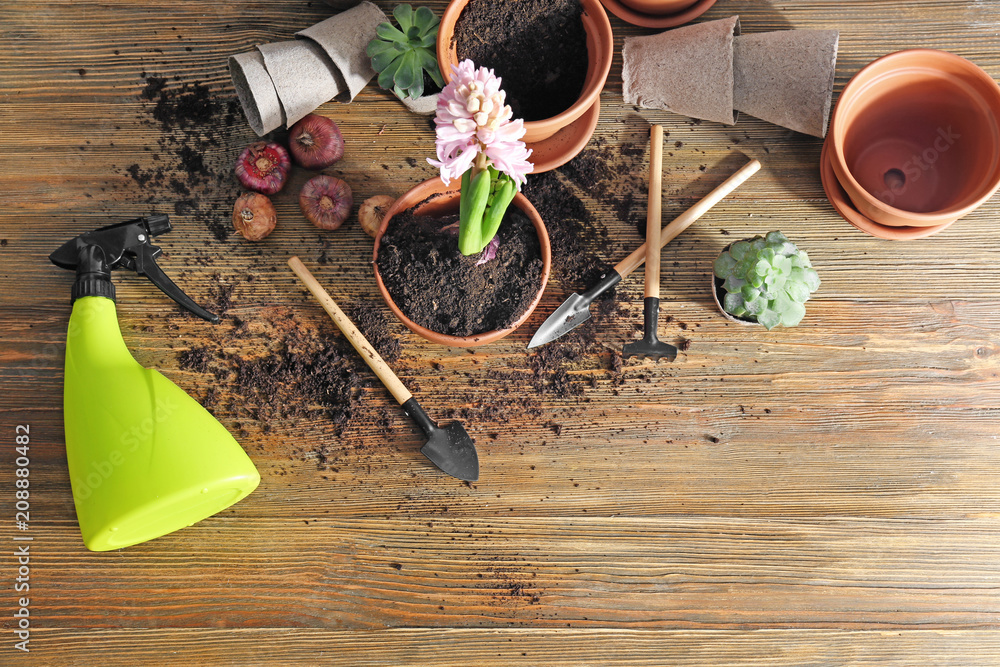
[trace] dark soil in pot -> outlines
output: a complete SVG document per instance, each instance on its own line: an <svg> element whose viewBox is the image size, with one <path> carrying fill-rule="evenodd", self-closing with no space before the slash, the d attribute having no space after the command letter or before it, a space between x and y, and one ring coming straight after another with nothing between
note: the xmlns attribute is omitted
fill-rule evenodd
<svg viewBox="0 0 1000 667"><path fill-rule="evenodd" d="M540 245L534 226L526 216L512 206L507 212L498 234L500 243L495 258L477 267L478 255L467 257L459 252L457 242L457 215L440 217L414 216L411 209L394 217L381 241L377 261L379 274L392 299L408 318L427 329L448 335L465 337L509 327L529 308L539 289L543 265ZM455 231L443 230L453 224Z"/></svg>
<svg viewBox="0 0 1000 667"><path fill-rule="evenodd" d="M582 10L579 0L470 0L456 22L454 39L459 62L469 57L475 65L494 69L496 75L502 78L502 86L514 117L534 121L550 118L568 109L580 96L588 70L586 35L581 18Z"/></svg>

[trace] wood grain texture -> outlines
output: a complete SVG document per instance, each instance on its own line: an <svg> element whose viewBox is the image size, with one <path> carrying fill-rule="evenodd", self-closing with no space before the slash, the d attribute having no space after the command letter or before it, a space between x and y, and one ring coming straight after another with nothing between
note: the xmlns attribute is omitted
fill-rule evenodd
<svg viewBox="0 0 1000 667"><path fill-rule="evenodd" d="M544 318L580 286L556 271L539 307L522 329L495 344L466 351L430 345L390 319L389 330L403 348L392 368L434 418L460 418L478 443L482 479L469 485L444 476L418 453L422 438L285 264L297 254L344 309L366 302L388 317L370 268L371 241L353 220L335 233L318 232L300 215L296 194L309 175L298 169L276 201L279 228L260 245L221 235L239 189L228 168L254 136L235 103L225 59L261 43L285 39L331 14L327 5L290 0L222 3L110 1L0 3L0 445L0 542L6 547L0 664L685 665L972 665L1000 663L1000 448L1000 278L997 198L940 234L919 241L889 242L866 236L843 221L826 201L817 171L821 142L745 116L732 128L622 104L620 47L627 36L651 33L611 17L616 51L589 155L611 167L598 188L582 188L565 169L556 177L590 212L582 250L613 266L644 242L649 123L664 125L662 219L670 221L754 157L764 168L662 250L660 338L683 348L675 363L617 362L621 346L641 334L643 280L637 271L617 288L617 310L576 333L587 352L546 367L524 347ZM175 230L161 239L163 269L199 303L226 306L223 323L214 328L183 313L143 278L115 275L123 337L139 363L159 370L209 407L246 449L263 475L259 490L225 512L177 533L115 553L90 553L80 541L66 467L60 394L71 275L47 262L49 252L80 232L152 211L170 213ZM945 49L969 58L1000 80L1000 2L861 0L781 3L719 0L702 21L739 13L744 33L801 28L841 30L835 92L863 65L886 52L916 46ZM779 228L807 250L823 281L799 328L771 332L729 324L715 312L709 289L712 259L731 240ZM374 194L398 194L434 174L432 127L371 85L350 105L327 103L319 111L337 120L347 143L345 158L328 171L350 182L357 203ZM259 418L252 409L268 398L249 394L222 359L261 359L279 349L289 328L339 351L357 383L350 419L339 425L326 415ZM14 650L14 536L31 541L31 654ZM175 96L203 85L214 103L212 122L203 126L165 120L148 85L159 78ZM31 530L14 529L14 426L31 424ZM208 351L216 366L200 370L182 360L191 349Z"/></svg>

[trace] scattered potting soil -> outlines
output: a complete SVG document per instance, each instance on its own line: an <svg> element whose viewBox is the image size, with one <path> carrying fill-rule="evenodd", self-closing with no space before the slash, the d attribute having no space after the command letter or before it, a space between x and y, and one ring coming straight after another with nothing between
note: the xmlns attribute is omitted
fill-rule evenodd
<svg viewBox="0 0 1000 667"><path fill-rule="evenodd" d="M381 241L377 262L379 273L391 297L412 321L433 331L456 336L468 336L509 327L528 307L538 292L541 279L542 262L540 245L532 223L514 206L508 209L498 233L499 245L494 259L478 265L479 255L467 257L458 252L456 215L437 218L413 215L410 210L396 216Z"/></svg>
<svg viewBox="0 0 1000 667"><path fill-rule="evenodd" d="M582 8L579 0L470 0L456 22L453 38L459 61L470 58L476 66L490 67L502 80L502 88L515 117L530 121L545 119L562 113L575 102L582 91L588 68L586 35L581 18Z"/></svg>
<svg viewBox="0 0 1000 667"><path fill-rule="evenodd" d="M352 352L346 351L333 340L320 337L317 332L300 326L293 317L286 317L284 322L274 321L277 337L269 342L263 350L256 348L235 350L218 345L197 345L179 355L180 368L214 375L216 386L226 389L202 399L207 407L223 407L231 414L257 421L264 432L269 432L278 421L300 418L325 418L339 429L345 427L358 408L359 390L363 387Z"/></svg>
<svg viewBox="0 0 1000 667"><path fill-rule="evenodd" d="M224 317L228 312L233 303L233 294L236 287L236 283L228 283L223 280L220 274L216 273L212 276L209 290L210 294L210 301L203 305L207 309L220 317Z"/></svg>
<svg viewBox="0 0 1000 667"><path fill-rule="evenodd" d="M608 245L610 240L607 230L596 222L591 211L559 176L569 165L560 169L528 177L528 184L521 190L538 211L546 225L553 249L552 274L568 294L570 290L582 291L590 287L611 269L611 265L600 258L599 249ZM596 381L596 376L570 373L585 366L593 370L594 359L610 374L613 385L622 383L620 351L610 349L602 344L595 333L600 327L624 316L623 310L615 298L617 292L614 288L604 293L591 307L592 319L556 340L530 353L531 387L539 394L549 394L561 397L579 396ZM598 160L588 160L581 165L570 167L578 178L588 177L595 184L609 173Z"/></svg>
<svg viewBox="0 0 1000 667"><path fill-rule="evenodd" d="M141 122L155 126L161 133L156 145L144 149L149 158L119 168L119 172L130 179L145 203L153 210L182 218L190 218L206 226L216 240L225 241L231 231L231 207L240 189L232 176L232 165L224 158L230 134L241 128L242 114L238 99L221 97L220 92L198 81L182 82L179 77L170 78L144 72L140 74L142 86L138 95L142 110ZM184 220L173 220L175 225Z"/></svg>
<svg viewBox="0 0 1000 667"><path fill-rule="evenodd" d="M368 301L359 301L351 307L348 315L360 331L379 354L389 365L400 359L402 349L400 342L391 332L384 314L372 303Z"/></svg>
<svg viewBox="0 0 1000 667"><path fill-rule="evenodd" d="M602 204L609 206L619 220L636 228L640 235L645 236L645 216L648 173L647 146L643 144L624 144L618 149L610 146L602 136L560 169L571 181Z"/></svg>
<svg viewBox="0 0 1000 667"><path fill-rule="evenodd" d="M593 360L597 359L607 373L613 387L621 386L626 381L622 371L624 364L619 348L606 346L597 333L606 325L620 322L627 313L616 300L610 298L595 302L591 307L592 318L555 341L539 348L528 358L533 377L533 384L538 393L547 393L562 397L582 395L587 388L594 388L598 378L592 373L586 376L579 374L573 375L570 371L588 367L593 370Z"/></svg>
<svg viewBox="0 0 1000 667"><path fill-rule="evenodd" d="M518 561L525 559L495 556L489 559L485 574L478 575L483 581L476 587L490 591L490 596L487 600L488 605L500 607L510 607L516 609L524 605L532 605L540 603L544 592L529 580L537 577L537 573L526 571Z"/></svg>
<svg viewBox="0 0 1000 667"><path fill-rule="evenodd" d="M522 192L537 210L546 226L553 252L552 269L553 277L566 286L576 289L604 267L596 258L594 248L608 240L607 231L594 225L592 213L570 188L557 177L557 172L546 172L538 175L529 175L527 184L522 188Z"/></svg>
<svg viewBox="0 0 1000 667"><path fill-rule="evenodd" d="M370 391L376 382L362 359L331 323L321 317L316 324L300 321L294 312L281 306L258 309L249 321L230 315L220 326L211 328L207 342L192 346L178 355L178 366L184 370L208 376L197 384L208 389L198 393L192 392L202 405L228 422L242 440L255 430L261 433L286 432L305 426L319 436L308 440L308 447L300 447L290 440L288 451L289 457L315 463L320 469L337 471L338 462L376 455L362 439L342 435L372 430L383 437L396 431L396 419L402 415L395 403L380 390ZM362 303L351 309L351 315L363 333L388 361L398 352L398 342L390 334L385 318L372 303Z"/></svg>

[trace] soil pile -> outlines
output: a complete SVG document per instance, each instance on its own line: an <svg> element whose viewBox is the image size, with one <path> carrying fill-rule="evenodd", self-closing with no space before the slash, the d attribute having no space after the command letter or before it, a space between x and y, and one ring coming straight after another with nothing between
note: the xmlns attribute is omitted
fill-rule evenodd
<svg viewBox="0 0 1000 667"><path fill-rule="evenodd" d="M206 407L223 409L227 413L258 422L263 433L270 432L276 423L293 419L326 419L341 430L355 414L362 386L354 353L340 345L338 339L301 326L293 316L286 312L264 318L269 340L263 340L249 330L246 323L238 322L222 344L195 346L179 355L180 367L196 372L213 374L218 389L203 400ZM246 345L234 345L244 340Z"/></svg>

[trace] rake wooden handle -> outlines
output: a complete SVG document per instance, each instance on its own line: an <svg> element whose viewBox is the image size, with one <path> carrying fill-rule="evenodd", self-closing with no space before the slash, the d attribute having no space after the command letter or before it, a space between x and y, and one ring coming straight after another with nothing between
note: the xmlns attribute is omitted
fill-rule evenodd
<svg viewBox="0 0 1000 667"><path fill-rule="evenodd" d="M659 125L652 125L650 133L650 157L647 210L645 265L645 278L644 297L650 297L659 298L660 286L660 260L661 250L660 241L661 231L660 227L662 214L661 208L662 160L663 128Z"/></svg>
<svg viewBox="0 0 1000 667"><path fill-rule="evenodd" d="M749 162L718 186L702 199L684 212L661 230L660 243L660 249L668 243L720 201L748 179L761 168L761 163L755 159ZM644 244L615 266L615 270L624 278L645 261L647 244Z"/></svg>
<svg viewBox="0 0 1000 667"><path fill-rule="evenodd" d="M378 353L340 308L333 299L297 257L293 257L288 260L288 265L327 312L336 325L400 405L411 399L412 395Z"/></svg>

